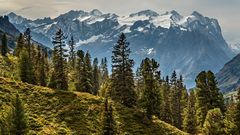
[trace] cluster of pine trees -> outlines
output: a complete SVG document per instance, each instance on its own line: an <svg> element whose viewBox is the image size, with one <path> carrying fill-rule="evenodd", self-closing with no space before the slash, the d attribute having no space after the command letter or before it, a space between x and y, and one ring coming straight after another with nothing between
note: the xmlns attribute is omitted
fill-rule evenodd
<svg viewBox="0 0 240 135"><path fill-rule="evenodd" d="M105 124L103 130L104 134L114 134L114 122L112 114L113 108L107 103L109 98L126 106L126 107L138 109L146 113L146 116L150 119L154 116L182 130L192 134L204 133L212 135L217 134L240 134L240 91L239 89L237 102L232 101L226 104L222 95L217 86L217 82L214 75L211 71L202 71L196 78L196 87L188 91L184 85L183 81L183 77L174 71L171 76L161 77L160 65L155 59L145 58L134 75L133 70L134 61L130 58L131 51L129 47L129 43L126 38L125 34L120 34L119 39L113 48L112 55L112 72L109 77L107 58L102 58L100 64L97 58L92 61L90 53L80 50L76 51L74 38L70 37L70 41L66 42L67 39L60 28L53 37L53 42L54 48L52 52L47 49L37 45L32 42L30 28L18 37L14 55L18 57L19 71L19 78L24 82L36 85L46 86L60 90L74 90L101 96L106 98L105 107ZM4 35L2 41L1 54L6 57L8 52L6 35ZM66 51L66 45L71 49Z"/></svg>

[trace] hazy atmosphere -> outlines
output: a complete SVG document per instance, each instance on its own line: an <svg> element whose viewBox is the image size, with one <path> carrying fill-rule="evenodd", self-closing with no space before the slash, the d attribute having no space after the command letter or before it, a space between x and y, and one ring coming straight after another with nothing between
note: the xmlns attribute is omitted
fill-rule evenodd
<svg viewBox="0 0 240 135"><path fill-rule="evenodd" d="M240 28L239 24L240 18L239 11L240 13L240 7L239 9L240 1L238 0L149 0L151 1L145 0L109 0L55 0L39 1L35 2L34 0L0 0L0 2L5 4L0 4L0 15L6 14L10 12L14 12L25 17L33 19L45 17L55 17L70 10L82 10L89 11L93 9L98 9L106 13L113 12L120 15L125 15L142 10L149 9L153 10L161 14L167 11L175 10L183 15L187 15L191 14L195 10L201 13L206 16L218 19L223 31L224 36L229 44L236 43L240 42L240 33L239 35Z"/></svg>

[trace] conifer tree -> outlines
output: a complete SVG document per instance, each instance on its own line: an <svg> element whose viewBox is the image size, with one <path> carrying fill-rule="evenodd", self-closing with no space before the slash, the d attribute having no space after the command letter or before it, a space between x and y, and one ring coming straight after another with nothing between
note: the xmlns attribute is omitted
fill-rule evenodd
<svg viewBox="0 0 240 135"><path fill-rule="evenodd" d="M161 117L161 121L162 120L170 124L172 124L172 115L170 105L170 88L168 80L166 82L165 80L161 86L163 101L162 99L163 103L162 101ZM167 75L166 80L168 77Z"/></svg>
<svg viewBox="0 0 240 135"><path fill-rule="evenodd" d="M101 78L100 76L101 80L101 86L105 81L105 80L109 78L108 73L109 75L108 71L107 58L106 57L102 59L101 62L100 66Z"/></svg>
<svg viewBox="0 0 240 135"><path fill-rule="evenodd" d="M240 90L239 88L237 98L237 102L235 114L235 118L234 116L235 123L237 127L238 131L237 131L239 135L240 133Z"/></svg>
<svg viewBox="0 0 240 135"><path fill-rule="evenodd" d="M223 113L227 110L226 109L224 102L223 94L219 92L219 88L217 86L217 82L215 78L214 73L210 71L209 70L206 74L207 79L207 83L210 93L210 102L211 108L209 109L220 108Z"/></svg>
<svg viewBox="0 0 240 135"><path fill-rule="evenodd" d="M170 102L172 117L172 124L178 128L181 129L182 123L182 119L181 112L182 114L181 106L182 90L183 89L182 82L178 80L177 79L177 75L175 71L172 73L171 80L171 87L170 91L171 90L170 100L171 104Z"/></svg>
<svg viewBox="0 0 240 135"><path fill-rule="evenodd" d="M18 58L22 49L23 51L23 49L25 45L23 35L21 32L17 40L17 45L15 50L15 54Z"/></svg>
<svg viewBox="0 0 240 135"><path fill-rule="evenodd" d="M143 109L147 111L146 112L149 119L153 115L161 116L160 115L161 99L160 86L159 88L158 78L156 74L158 73L159 65L154 59L150 60L151 59L147 58L143 60L141 66L141 72L143 76L144 84L144 85L141 102Z"/></svg>
<svg viewBox="0 0 240 135"><path fill-rule="evenodd" d="M26 47L30 60L31 58L31 32L30 28L27 28L25 32L24 31L24 36L26 43L24 44L28 45Z"/></svg>
<svg viewBox="0 0 240 135"><path fill-rule="evenodd" d="M14 105L14 107L12 115L12 124L11 131L10 131L12 135L23 135L27 134L27 129L28 127L25 113L24 108L24 107L20 98L18 94L17 93Z"/></svg>
<svg viewBox="0 0 240 135"><path fill-rule="evenodd" d="M100 89L100 85L99 78L100 80L99 73L100 75L98 64L98 60L96 57L93 62L93 94L96 95L98 94L98 90Z"/></svg>
<svg viewBox="0 0 240 135"><path fill-rule="evenodd" d="M1 52L2 56L6 56L8 51L7 41L7 37L6 34L3 34L2 39L2 43Z"/></svg>
<svg viewBox="0 0 240 135"><path fill-rule="evenodd" d="M33 69L33 65L30 59L26 50L24 48L22 51L21 49L20 57L18 61L19 65L19 74L21 81L26 82L32 84L36 84L36 80Z"/></svg>
<svg viewBox="0 0 240 135"><path fill-rule="evenodd" d="M207 72L203 71L197 76L196 81L196 86L197 90L196 94L197 98L197 106L196 104L197 110L197 123L199 131L201 132L201 129L203 126L204 121L206 117L208 111L215 108L220 108L224 113L225 109L225 108L223 96L219 91L219 90L217 87L217 83L215 79L214 74L210 71Z"/></svg>
<svg viewBox="0 0 240 135"><path fill-rule="evenodd" d="M77 59L76 68L76 81L75 86L77 91L83 91L84 88L82 84L84 73L84 55L85 55L83 51L82 50L78 50L77 53L77 57L76 61Z"/></svg>
<svg viewBox="0 0 240 135"><path fill-rule="evenodd" d="M84 88L83 90L90 93L93 93L93 75L91 61L91 57L89 53L90 52L87 52L84 58L84 65L83 72L84 74L82 79L83 79L82 83L83 83Z"/></svg>
<svg viewBox="0 0 240 135"><path fill-rule="evenodd" d="M68 88L68 84L67 75L65 71L65 60L66 54L65 56L66 49L64 49L65 45L65 41L63 41L67 38L63 36L65 35L64 34L60 28L56 33L54 37L53 38L54 51L53 52L53 66L54 70L52 74L49 86L52 88L60 89L63 90L67 90Z"/></svg>
<svg viewBox="0 0 240 135"><path fill-rule="evenodd" d="M111 95L112 99L113 99L125 105L126 106L131 107L135 105L136 105L136 98L137 98L136 94L134 90L134 86L133 73L132 68L134 63L132 59L129 58L131 52L129 47L129 43L127 42L125 34L122 33L119 37L119 39L113 49L112 54L113 52L112 61L112 88Z"/></svg>
<svg viewBox="0 0 240 135"><path fill-rule="evenodd" d="M39 82L41 86L46 86L46 74L45 59L44 53L45 52L41 51L40 58L40 69L39 78Z"/></svg>
<svg viewBox="0 0 240 135"><path fill-rule="evenodd" d="M112 104L109 105L108 100L106 97L105 102L105 111L104 113L105 117L104 122L103 135L113 135L115 134L114 130L114 126L113 113Z"/></svg>
<svg viewBox="0 0 240 135"><path fill-rule="evenodd" d="M183 130L191 134L196 134L197 132L197 128L196 128L197 126L196 111L195 105L196 101L196 99L194 91L191 91L190 94L187 106L188 107L184 109L184 113L183 126Z"/></svg>
<svg viewBox="0 0 240 135"><path fill-rule="evenodd" d="M224 131L224 122L223 124L224 117L220 109L218 108L213 109L209 110L207 114L206 119L203 126L204 127L203 130L205 134L210 135L221 135L225 134Z"/></svg>
<svg viewBox="0 0 240 135"><path fill-rule="evenodd" d="M69 42L69 47L70 49L69 54L69 58L70 64L73 70L75 67L75 58L76 58L75 54L76 56L75 51L75 42L73 36L71 36L71 38Z"/></svg>

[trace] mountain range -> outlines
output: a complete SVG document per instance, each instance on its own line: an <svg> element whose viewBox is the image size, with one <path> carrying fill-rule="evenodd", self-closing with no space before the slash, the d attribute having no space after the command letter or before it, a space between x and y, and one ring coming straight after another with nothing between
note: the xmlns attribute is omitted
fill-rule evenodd
<svg viewBox="0 0 240 135"><path fill-rule="evenodd" d="M112 47L116 42L120 33L125 33L129 42L132 53L131 57L135 59L135 65L139 65L141 61L144 57L150 57L154 58L159 62L163 76L172 74L171 73L175 70L185 78L184 80L188 88L189 88L195 85L194 80L198 73L203 70L211 70L215 72L219 71L234 55L233 51L229 47L222 35L221 28L217 20L212 18L206 17L195 11L191 14L187 16L183 16L174 10L160 14L151 10L145 10L125 16L120 16L113 13L103 13L95 8L93 11L87 12L81 10L77 11L70 11L55 18L45 17L47 18L33 20L25 18L14 13L8 14L10 22L21 32L25 31L27 27L30 28L32 32L32 36L34 40L51 48L53 47L51 42L51 38L60 27L68 37L73 36L76 42L77 49L87 50L95 57L102 58L107 56L110 61Z"/></svg>

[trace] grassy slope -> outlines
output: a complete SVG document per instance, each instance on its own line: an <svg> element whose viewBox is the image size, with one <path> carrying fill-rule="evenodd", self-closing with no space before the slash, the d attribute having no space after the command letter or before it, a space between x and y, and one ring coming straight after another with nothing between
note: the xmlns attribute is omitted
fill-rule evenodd
<svg viewBox="0 0 240 135"><path fill-rule="evenodd" d="M19 82L9 78L15 75L14 71L10 73L8 67L7 69L5 63L0 55L0 66L2 66L0 72L5 71L5 75L8 78L0 77L0 118L3 118L4 114L10 112L12 107L12 103L15 97L16 93L18 93L23 101L28 118L29 126L30 130L30 134L48 135L67 134L75 134L79 135L83 134L87 135L94 134L101 134L103 126L104 110L104 99L100 97L95 96L86 93L72 92L58 91L43 87L31 85ZM117 103L112 102L113 104L113 114L115 122L115 132L121 135L125 134L134 135L181 135L185 133L170 125L155 118L151 121L148 120L143 113L138 111L134 109L127 108ZM11 56L7 65L15 58L12 57Z"/></svg>

